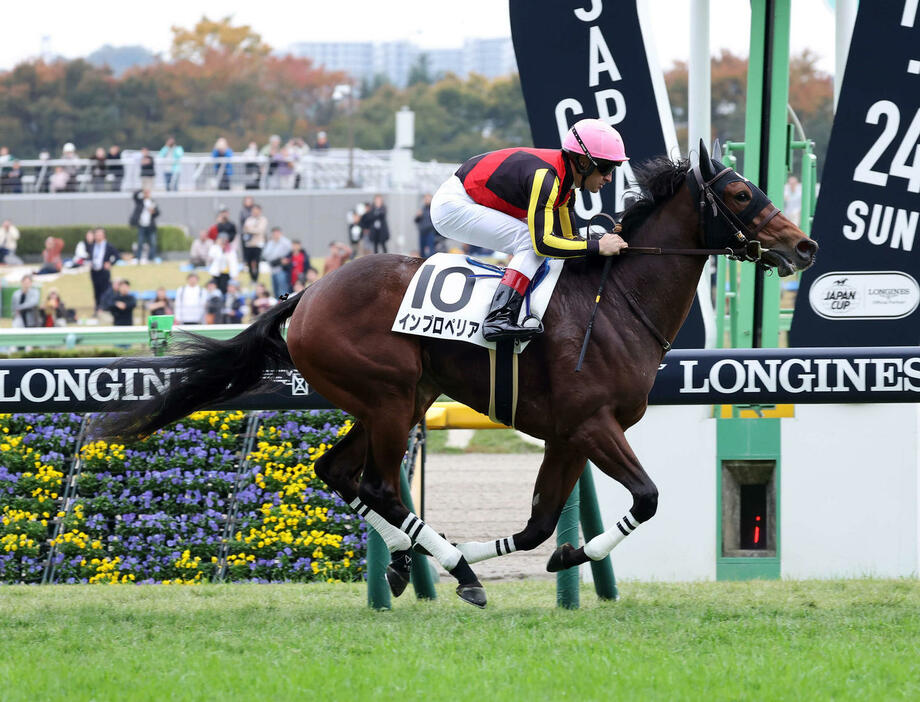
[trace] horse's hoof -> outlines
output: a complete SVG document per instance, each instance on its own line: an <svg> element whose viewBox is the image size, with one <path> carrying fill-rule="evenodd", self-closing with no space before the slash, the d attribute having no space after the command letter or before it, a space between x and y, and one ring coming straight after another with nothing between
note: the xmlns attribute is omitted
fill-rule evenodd
<svg viewBox="0 0 920 702"><path fill-rule="evenodd" d="M398 597L404 592L410 580L412 557L412 553L408 550L394 553L391 561L388 565L386 571L386 578L393 596Z"/></svg>
<svg viewBox="0 0 920 702"><path fill-rule="evenodd" d="M547 572L558 572L569 568L572 560L571 555L575 550L573 546L569 543L565 543L554 552L550 557L546 567Z"/></svg>
<svg viewBox="0 0 920 702"><path fill-rule="evenodd" d="M486 592L479 582L474 584L466 585L458 585L456 591L459 597L464 601L480 608L485 608L487 603Z"/></svg>
<svg viewBox="0 0 920 702"><path fill-rule="evenodd" d="M399 597L405 590L410 581L409 573L404 573L398 570L391 565L387 565L386 578L390 588L391 592L394 597Z"/></svg>

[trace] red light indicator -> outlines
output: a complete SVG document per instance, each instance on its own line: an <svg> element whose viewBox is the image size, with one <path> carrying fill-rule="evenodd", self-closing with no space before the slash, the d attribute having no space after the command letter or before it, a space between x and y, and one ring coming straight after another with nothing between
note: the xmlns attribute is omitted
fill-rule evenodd
<svg viewBox="0 0 920 702"><path fill-rule="evenodd" d="M755 522L758 522L755 526L754 532L754 536L753 540L754 544L759 544L760 538L760 528L759 523L761 519L760 515L755 516Z"/></svg>

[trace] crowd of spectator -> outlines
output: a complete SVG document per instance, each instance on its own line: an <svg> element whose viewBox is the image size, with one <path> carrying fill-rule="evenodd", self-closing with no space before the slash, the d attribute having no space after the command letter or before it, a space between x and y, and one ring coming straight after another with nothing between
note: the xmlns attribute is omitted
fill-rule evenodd
<svg viewBox="0 0 920 702"><path fill-rule="evenodd" d="M159 262L156 229L159 209L149 186L134 192L129 223L137 228L137 246L132 256L124 256L107 239L105 227L92 228L76 246L72 256L65 258L63 238L52 236L46 238L40 267L23 276L13 300L14 326L61 326L75 321L75 311L65 305L56 289L49 289L43 306L31 276L61 273L62 269L84 268L89 271L93 292L93 316L104 321L103 312L110 314L114 325L131 325L140 318L136 313L174 315L177 324L239 323L262 313L286 295L300 291L321 277L302 242L287 235L281 226L273 226L260 205L250 196L245 196L235 219L227 206L221 206L211 226L201 229L189 249L186 283L173 291L164 286L142 295L140 304L126 277L113 278L113 267L126 260ZM325 276L357 256L386 251L389 234L386 205L382 195L376 195L371 202L360 204L349 216L350 243L331 240L321 268ZM444 247L430 220L431 195L425 195L415 218L418 229L420 254L426 258ZM21 233L10 220L0 223L0 263L23 263L15 254ZM260 272L270 272L270 288L259 281ZM276 149L278 141L268 145Z"/></svg>
<svg viewBox="0 0 920 702"><path fill-rule="evenodd" d="M72 142L64 144L59 156L53 156L51 151L44 149L28 160L41 162L39 166L31 165L29 174L24 173L23 159L12 154L8 146L0 146L0 193L23 193L26 175L30 177L31 191L48 193L86 191L101 192L122 190L126 165L133 163L137 165L142 189L153 189L157 183L157 174L162 175L162 185L167 190L179 190L186 151L173 136L169 136L155 154L145 145L126 155L118 145L90 147L81 158ZM330 148L326 132L318 132L312 149L302 137L293 137L284 142L279 135L272 135L263 147L252 141L234 160L235 152L225 137L218 138L210 152L212 160L210 186L220 190L229 190L232 183L241 183L245 190L298 188L301 180L301 161L307 153L323 154Z"/></svg>

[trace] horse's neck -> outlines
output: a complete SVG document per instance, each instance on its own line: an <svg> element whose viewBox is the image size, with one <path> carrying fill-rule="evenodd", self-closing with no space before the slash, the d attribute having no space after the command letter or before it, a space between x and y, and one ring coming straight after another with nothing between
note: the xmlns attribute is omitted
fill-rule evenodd
<svg viewBox="0 0 920 702"><path fill-rule="evenodd" d="M705 260L703 256L659 255L629 254L613 271L626 290L633 293L642 309L657 328L669 340L673 340L690 311ZM630 245L666 248L700 248L698 216L687 188L681 188L676 195L655 211L629 235Z"/></svg>

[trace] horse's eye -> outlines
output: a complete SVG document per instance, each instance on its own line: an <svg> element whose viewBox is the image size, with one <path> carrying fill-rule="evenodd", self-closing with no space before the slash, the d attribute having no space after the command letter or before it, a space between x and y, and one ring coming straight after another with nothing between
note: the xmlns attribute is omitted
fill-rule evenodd
<svg viewBox="0 0 920 702"><path fill-rule="evenodd" d="M750 194L745 191L740 191L735 197L738 201L742 202L746 202L751 199Z"/></svg>

